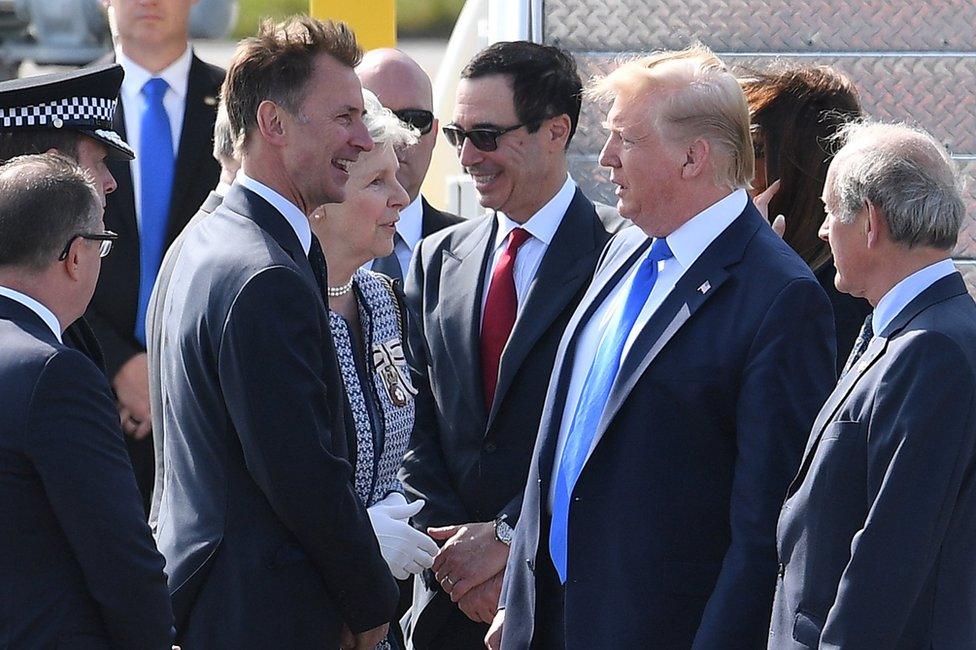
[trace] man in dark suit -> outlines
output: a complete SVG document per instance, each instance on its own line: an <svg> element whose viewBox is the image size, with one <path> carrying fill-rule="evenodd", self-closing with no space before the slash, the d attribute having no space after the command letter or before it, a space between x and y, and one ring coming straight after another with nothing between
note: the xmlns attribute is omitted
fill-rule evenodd
<svg viewBox="0 0 976 650"><path fill-rule="evenodd" d="M160 318L153 320L150 350L159 350L161 423L165 472L158 514L157 539L166 561L179 639L186 647L225 648L372 648L383 639L396 604L396 585L384 560L365 510L352 489L350 460L356 445L345 429L347 410L325 302L327 272L321 250L306 218L320 204L343 201L348 163L373 145L362 121L362 89L352 67L361 53L347 26L303 17L264 27L258 37L242 42L234 56L223 91L233 133L242 134L241 170L220 206L185 232L168 278Z"/></svg>
<svg viewBox="0 0 976 650"><path fill-rule="evenodd" d="M399 166L397 180L409 194L410 202L400 213L400 219L397 223L394 250L387 258L373 260L372 269L400 279L406 274L413 253L419 240L449 226L464 221L460 217L435 209L421 194L421 187L428 171L438 132L438 120L434 117L431 80L415 61L399 50L383 48L367 52L356 71L364 87L376 94L381 103L392 111L402 120L416 128L420 134L419 143L398 152Z"/></svg>
<svg viewBox="0 0 976 650"><path fill-rule="evenodd" d="M614 100L606 119L610 133L600 158L617 187L618 211L636 225L613 238L559 345L507 571L499 613L488 640L492 648L646 648L747 649L764 643L776 571L775 516L802 451L805 433L834 380L834 338L829 301L807 266L764 222L745 193L754 169L747 108L738 84L712 52L701 46L680 52L664 52L627 63L593 85L590 96Z"/></svg>
<svg viewBox="0 0 976 650"><path fill-rule="evenodd" d="M194 55L186 39L190 0L145 5L137 0L106 0L117 32L117 49L113 57L126 71L120 94L120 107L115 118L116 129L132 144L138 155L132 163L114 163L109 167L119 187L107 200L106 226L121 235L115 256L107 259L94 297L86 315L104 350L108 373L116 393L123 428L146 508L154 481L145 333L145 318L149 296L165 251L217 184L220 170L211 155L212 136L223 69L206 64Z"/></svg>
<svg viewBox="0 0 976 650"><path fill-rule="evenodd" d="M0 584L4 586L0 600L0 635L6 647L29 648L56 647L169 649L173 638L172 617L161 556L157 552L144 519L107 379L87 357L63 343L62 330L84 312L98 277L101 256L109 251L116 235L104 231L100 194L82 169L64 156L44 154L20 157L0 168L0 414Z"/></svg>
<svg viewBox="0 0 976 650"><path fill-rule="evenodd" d="M405 627L412 648L480 648L496 607L512 529L519 517L523 487L541 406L558 340L610 235L597 210L567 175L566 149L578 124L581 84L573 59L557 48L524 42L499 43L478 54L461 73L453 122L444 129L467 172L473 176L481 203L490 214L443 231L420 242L406 286L407 300L418 321L409 341L417 396L417 421L401 475L407 491L427 504L414 521L444 543L432 571L416 579L413 609ZM610 209L607 219L620 218Z"/></svg>
<svg viewBox="0 0 976 650"><path fill-rule="evenodd" d="M779 517L778 536L780 567L768 644L770 649L805 648L976 648L976 479L976 308L950 258L966 213L957 172L945 148L928 134L904 125L869 123L852 125L841 134L847 140L829 167L823 198L827 213L820 235L829 242L837 268L835 282L838 290L866 299L874 306L839 382L814 423L803 460Z"/></svg>
<svg viewBox="0 0 976 650"><path fill-rule="evenodd" d="M92 175L104 206L105 196L117 189L116 181L108 169L106 160L128 161L133 158L133 151L112 128L117 99L124 72L117 64L105 64L93 68L0 82L0 109L5 119L0 120L0 162L20 155L55 152L75 160ZM65 343L87 355L104 373L105 365L100 345L88 324L83 317L66 327L64 334ZM33 120L16 119L17 115L33 114ZM92 107L89 111L72 110L78 106Z"/></svg>

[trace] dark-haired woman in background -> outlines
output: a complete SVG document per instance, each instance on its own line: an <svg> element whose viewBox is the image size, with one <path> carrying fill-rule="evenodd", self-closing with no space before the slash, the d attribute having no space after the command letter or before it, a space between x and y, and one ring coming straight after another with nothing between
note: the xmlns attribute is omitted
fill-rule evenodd
<svg viewBox="0 0 976 650"><path fill-rule="evenodd" d="M768 204L768 215L786 215L784 239L809 265L830 299L834 312L837 342L837 368L839 373L846 361L865 319L872 309L867 301L839 292L834 285L835 269L829 245L817 235L826 214L821 197L829 164L833 154L829 141L843 123L862 116L856 88L846 76L827 66L779 66L760 71L751 71L740 80L749 105L756 153L756 175L753 185L757 195L778 180L779 185Z"/></svg>

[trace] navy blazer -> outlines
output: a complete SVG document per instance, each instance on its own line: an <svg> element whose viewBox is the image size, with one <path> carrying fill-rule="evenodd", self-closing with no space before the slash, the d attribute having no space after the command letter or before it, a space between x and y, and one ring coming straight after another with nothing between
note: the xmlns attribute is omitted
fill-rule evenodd
<svg viewBox="0 0 976 650"><path fill-rule="evenodd" d="M569 515L567 581L565 588L566 648L757 648L766 638L776 572L775 520L790 480L798 465L807 431L834 381L834 335L829 301L807 266L765 223L751 203L683 275L644 328L623 361L598 430L598 441L574 488ZM546 608L536 600L542 577L553 572L548 546L550 514L548 504L555 450L579 335L608 294L652 243L639 228L623 230L608 245L593 281L565 331L556 358L503 587L502 604L506 609L503 648L530 648L538 613Z"/></svg>
<svg viewBox="0 0 976 650"><path fill-rule="evenodd" d="M188 648L337 648L343 623L357 633L387 623L393 615L398 593L362 504L355 495L351 481L350 449L345 429L346 405L326 308L306 256L293 230L277 210L258 196L235 183L215 212L200 219L180 238L180 248L167 267L166 295L157 298L150 341L160 375L153 404L160 404L165 474L158 508L157 537L166 560L179 640Z"/></svg>
<svg viewBox="0 0 976 650"><path fill-rule="evenodd" d="M104 375L83 354L60 343L40 317L23 305L0 296L0 546L0 646L6 648L169 649L173 638L173 622L162 559L155 547L144 517L111 393Z"/></svg>
<svg viewBox="0 0 976 650"><path fill-rule="evenodd" d="M924 290L873 340L857 364L840 381L813 426L804 458L779 517L778 540L781 565L769 639L770 649L812 648L881 649L976 648L976 347L976 308L959 273L953 273Z"/></svg>
<svg viewBox="0 0 976 650"><path fill-rule="evenodd" d="M400 477L409 496L426 499L426 506L413 520L420 527L491 521L504 514L513 526L519 517L525 478L558 341L591 276L602 249L610 237L607 224L619 226L622 219L610 208L599 209L577 189L535 275L501 360L496 394L489 410L484 404L480 355L480 333L483 287L490 272L498 219L492 214L454 226L422 240L413 258L406 284L407 301L415 320L409 336L413 384L418 388L416 424ZM430 648L442 626L460 622L465 626L466 617L442 590L430 571L417 581L409 626L412 647ZM487 627L472 629L470 643L481 647Z"/></svg>

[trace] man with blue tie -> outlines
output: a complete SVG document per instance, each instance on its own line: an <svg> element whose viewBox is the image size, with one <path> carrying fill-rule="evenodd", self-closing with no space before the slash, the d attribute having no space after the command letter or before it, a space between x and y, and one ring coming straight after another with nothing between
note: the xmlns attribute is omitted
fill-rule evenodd
<svg viewBox="0 0 976 650"><path fill-rule="evenodd" d="M145 319L149 298L165 251L217 184L221 169L210 153L220 85L225 71L198 60L188 42L188 16L194 0L104 0L116 33L116 51L107 59L119 62L125 71L114 125L137 153L135 161L111 164L110 168L119 188L107 199L106 225L121 236L115 255L105 263L96 292L86 316L102 346L111 383L116 393L123 430L147 510L153 482L153 460L146 349Z"/></svg>
<svg viewBox="0 0 976 650"><path fill-rule="evenodd" d="M781 512L778 527L779 570L768 647L775 650L810 648L874 649L879 648L975 648L976 640L976 479L976 308L950 258L966 213L958 173L946 149L929 134L904 125L860 122L840 133L845 143L829 166L823 197L827 214L820 235L829 243L836 261L836 289L868 300L874 307L860 338L868 344L855 347L840 380L814 423L803 460Z"/></svg>
<svg viewBox="0 0 976 650"><path fill-rule="evenodd" d="M685 51L660 53L627 63L590 87L590 97L613 101L606 123L610 133L600 158L617 187L619 213L638 226L619 232L604 251L593 280L566 329L558 349L496 618L487 640L492 648L756 648L765 639L776 569L775 516L799 460L807 429L834 380L834 336L829 301L806 265L768 227L745 194L754 169L747 108L738 83L713 54L700 46Z"/></svg>

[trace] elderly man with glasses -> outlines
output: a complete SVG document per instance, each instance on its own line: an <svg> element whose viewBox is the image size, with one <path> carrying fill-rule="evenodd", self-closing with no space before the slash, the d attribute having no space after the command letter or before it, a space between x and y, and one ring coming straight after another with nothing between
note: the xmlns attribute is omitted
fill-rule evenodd
<svg viewBox="0 0 976 650"><path fill-rule="evenodd" d="M438 122L432 111L433 103L431 81L427 74L413 59L397 49L381 48L366 53L356 71L364 87L376 94L382 104L391 110L403 121L416 128L420 136L418 143L397 153L400 164L397 179L407 192L410 202L401 212L394 238L394 251L386 257L372 261L372 269L402 280L408 268L412 254L420 239L462 221L461 217L435 209L419 192L427 173L436 141Z"/></svg>
<svg viewBox="0 0 976 650"><path fill-rule="evenodd" d="M462 72L452 123L443 128L489 213L421 241L405 285L409 305L419 318L411 335L413 379L418 390L416 426L402 473L408 493L427 502L414 521L443 545L432 569L416 579L413 609L405 624L409 648L479 648L496 608L512 529L518 520L524 484L557 344L618 218L614 210L593 206L568 175L566 152L577 125L581 102L581 82L573 59L558 48L525 42L496 43L474 57Z"/></svg>
<svg viewBox="0 0 976 650"><path fill-rule="evenodd" d="M82 315L91 299L102 262L116 236L104 230L102 200L90 174L61 154L19 156L0 168L0 414L0 516L3 532L0 536L0 583L6 587L0 597L0 636L10 647L169 648L174 636L173 617L161 556L156 549L144 516L108 380L92 361L65 341L64 329Z"/></svg>

